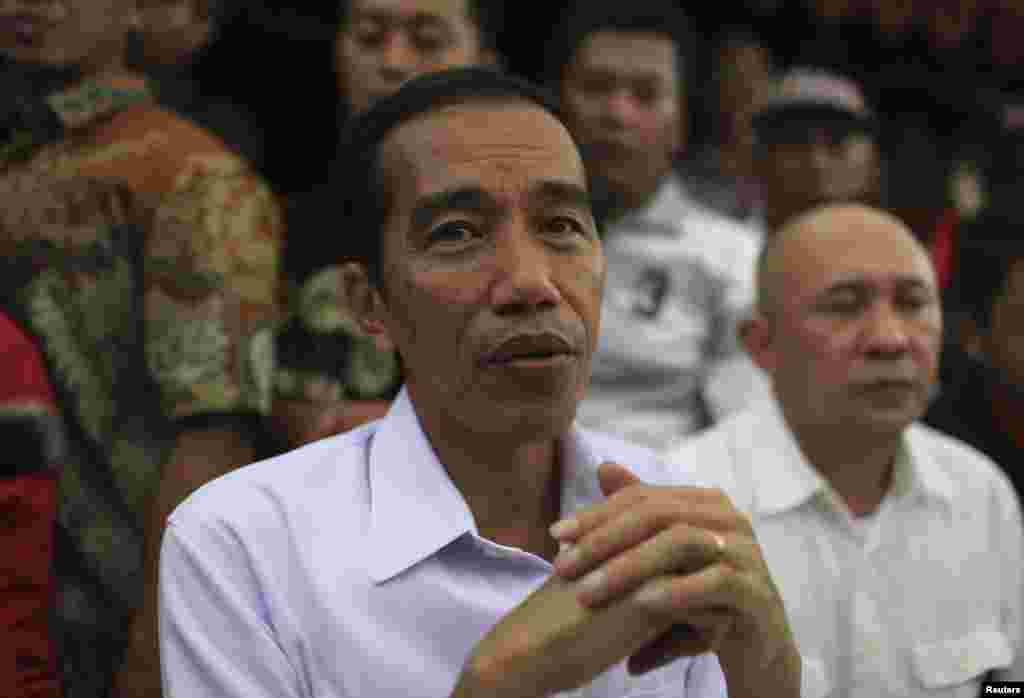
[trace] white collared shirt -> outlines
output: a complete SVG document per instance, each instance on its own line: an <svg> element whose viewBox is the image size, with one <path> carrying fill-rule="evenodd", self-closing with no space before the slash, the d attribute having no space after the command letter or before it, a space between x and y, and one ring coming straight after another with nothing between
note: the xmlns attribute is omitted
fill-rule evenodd
<svg viewBox="0 0 1024 698"><path fill-rule="evenodd" d="M721 487L739 509L750 516L769 569L780 591L804 661L804 698L935 698L976 698L983 675L997 668L1002 679L1024 680L1022 629L1022 525L1019 504L1007 479L985 456L963 444L917 423L907 429L890 491L875 514L857 521L829 484L806 460L775 402L767 400L671 450L665 459L695 474L702 485Z"/></svg>
<svg viewBox="0 0 1024 698"><path fill-rule="evenodd" d="M768 395L767 381L740 348L736 335L737 324L751 308L754 296L754 270L760 242L741 225L689 201L677 175L666 176L649 205L608 226L603 243L607 267L598 349L593 359L591 380L578 412L580 425L657 449L748 403L752 395Z"/></svg>
<svg viewBox="0 0 1024 698"><path fill-rule="evenodd" d="M429 444L404 388L385 418L348 433L239 470L201 487L172 513L161 548L160 633L165 698L361 698L411 696L448 697L469 654L490 628L551 576L551 566L543 558L481 538L468 507ZM723 698L727 692L716 656L706 654L678 661L644 676L630 678L622 662L570 696L601 698ZM626 464L644 481L665 484L668 472L649 450L573 429L563 441L563 515L601 499L596 467L607 459Z"/></svg>

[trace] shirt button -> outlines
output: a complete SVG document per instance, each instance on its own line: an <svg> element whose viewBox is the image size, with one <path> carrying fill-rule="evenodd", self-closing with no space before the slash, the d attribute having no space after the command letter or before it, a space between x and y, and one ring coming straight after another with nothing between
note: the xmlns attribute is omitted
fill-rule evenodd
<svg viewBox="0 0 1024 698"><path fill-rule="evenodd" d="M879 642L871 640L865 641L864 650L865 655L872 657L879 657L881 654L881 646Z"/></svg>
<svg viewBox="0 0 1024 698"><path fill-rule="evenodd" d="M969 655L965 655L960 658L959 665L960 670L966 673L972 671L974 667L974 663L973 658Z"/></svg>

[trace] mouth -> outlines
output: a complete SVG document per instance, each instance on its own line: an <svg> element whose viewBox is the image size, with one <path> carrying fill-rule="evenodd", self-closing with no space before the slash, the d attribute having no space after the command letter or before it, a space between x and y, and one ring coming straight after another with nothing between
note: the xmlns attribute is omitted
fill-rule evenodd
<svg viewBox="0 0 1024 698"><path fill-rule="evenodd" d="M578 354L571 342L559 334L553 333L516 335L502 342L494 349L486 353L481 363L486 368L504 367L523 368L550 368L563 366L574 361Z"/></svg>

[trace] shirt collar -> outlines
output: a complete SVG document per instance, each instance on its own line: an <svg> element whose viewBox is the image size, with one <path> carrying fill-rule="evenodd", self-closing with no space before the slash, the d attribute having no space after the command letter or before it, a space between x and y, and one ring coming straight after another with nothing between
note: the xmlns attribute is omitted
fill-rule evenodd
<svg viewBox="0 0 1024 698"><path fill-rule="evenodd" d="M385 417L379 421L369 444L370 521L369 525L370 577L377 583L382 583L426 559L467 533L478 534L476 523L466 501L438 459L423 430L407 390L403 388ZM601 498L596 469L602 460L582 432L574 425L561 442L563 473L561 507L564 516Z"/></svg>
<svg viewBox="0 0 1024 698"><path fill-rule="evenodd" d="M757 514L767 516L796 509L816 496L836 496L827 480L808 462L786 422L777 401L773 399L764 402L756 412L760 422L760 428L755 429L754 462L758 464L753 470L753 476L756 480L754 508ZM901 497L912 495L949 503L953 502L954 490L953 482L930 456L930 452L920 441L920 432L913 424L905 433L895 466L891 488L887 496Z"/></svg>

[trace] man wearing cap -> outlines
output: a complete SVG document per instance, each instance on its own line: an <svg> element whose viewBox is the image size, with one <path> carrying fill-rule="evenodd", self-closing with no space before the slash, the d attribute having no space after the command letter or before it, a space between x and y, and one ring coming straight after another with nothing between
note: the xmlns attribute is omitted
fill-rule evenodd
<svg viewBox="0 0 1024 698"><path fill-rule="evenodd" d="M755 171L761 184L764 201L763 230L770 235L793 217L823 203L842 201L878 202L880 187L880 155L876 140L876 121L858 84L847 78L821 70L796 67L779 79L772 96L754 119L756 138Z"/></svg>

